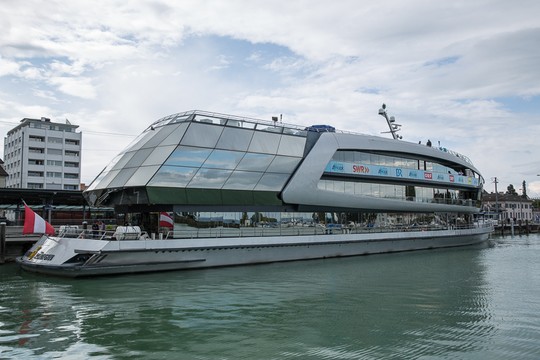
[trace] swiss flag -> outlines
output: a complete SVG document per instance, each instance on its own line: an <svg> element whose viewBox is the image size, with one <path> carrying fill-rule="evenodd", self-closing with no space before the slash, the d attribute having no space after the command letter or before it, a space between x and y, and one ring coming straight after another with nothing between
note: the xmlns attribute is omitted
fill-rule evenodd
<svg viewBox="0 0 540 360"><path fill-rule="evenodd" d="M23 234L43 234L54 235L55 231L52 225L47 222L41 217L37 214L24 203L25 209L25 218L23 230Z"/></svg>
<svg viewBox="0 0 540 360"><path fill-rule="evenodd" d="M160 215L159 222L159 226L162 227L174 228L174 222L172 218L169 214L165 212L161 212Z"/></svg>

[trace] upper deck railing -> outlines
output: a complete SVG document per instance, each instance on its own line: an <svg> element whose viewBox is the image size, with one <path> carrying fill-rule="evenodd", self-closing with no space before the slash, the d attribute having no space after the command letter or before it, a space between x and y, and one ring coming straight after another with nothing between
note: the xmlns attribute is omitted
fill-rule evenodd
<svg viewBox="0 0 540 360"><path fill-rule="evenodd" d="M192 121L245 128L300 136L307 136L307 129L312 127L285 123L276 121L271 121L260 119L239 116L220 113L197 110L193 110L174 114L161 118L150 125L147 130L152 129L169 124ZM472 161L467 156L443 147L430 147L435 151L441 151L455 156L472 165ZM336 129L334 131L338 133L358 135L367 135L361 133Z"/></svg>

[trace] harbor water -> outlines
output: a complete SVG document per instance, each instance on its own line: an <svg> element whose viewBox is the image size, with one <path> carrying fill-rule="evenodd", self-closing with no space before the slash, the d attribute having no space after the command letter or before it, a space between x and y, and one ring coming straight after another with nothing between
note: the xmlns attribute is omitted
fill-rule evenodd
<svg viewBox="0 0 540 360"><path fill-rule="evenodd" d="M83 279L65 279L21 272L14 264L0 266L0 359L501 359L540 359L540 234L494 237L483 246L248 266Z"/></svg>

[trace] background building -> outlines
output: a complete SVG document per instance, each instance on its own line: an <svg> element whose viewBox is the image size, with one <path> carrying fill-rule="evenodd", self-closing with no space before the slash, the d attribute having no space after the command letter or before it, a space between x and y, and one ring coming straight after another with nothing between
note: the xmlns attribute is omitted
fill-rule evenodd
<svg viewBox="0 0 540 360"><path fill-rule="evenodd" d="M5 188L6 186L6 180L8 176L8 175L4 168L4 162L1 158L0 160L0 188Z"/></svg>
<svg viewBox="0 0 540 360"><path fill-rule="evenodd" d="M533 201L528 198L525 198L519 195L502 193L497 194L493 193L488 194L486 192L483 196L483 205L485 213L495 214L499 214L498 219L505 223L509 223L512 221L515 223L522 221L523 222L527 221L530 222L535 220L533 213Z"/></svg>
<svg viewBox="0 0 540 360"><path fill-rule="evenodd" d="M20 124L8 132L4 140L4 167L8 175L6 182L6 188L52 189L63 190L80 190L81 148L82 132L75 132L79 125L73 125L66 120L66 123L56 123L47 118L42 117L41 119L32 119L26 118L22 119Z"/></svg>

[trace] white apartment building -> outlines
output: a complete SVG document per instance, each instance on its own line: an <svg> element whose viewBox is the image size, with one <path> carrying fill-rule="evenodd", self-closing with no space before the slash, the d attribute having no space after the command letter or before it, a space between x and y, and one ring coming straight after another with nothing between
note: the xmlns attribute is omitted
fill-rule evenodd
<svg viewBox="0 0 540 360"><path fill-rule="evenodd" d="M75 190L80 190L81 151L82 133L76 131L79 125L72 125L66 119L66 123L55 123L44 117L40 119L34 119L24 118L19 125L9 131L4 139L4 168L9 175L6 180L6 188L12 188Z"/></svg>

